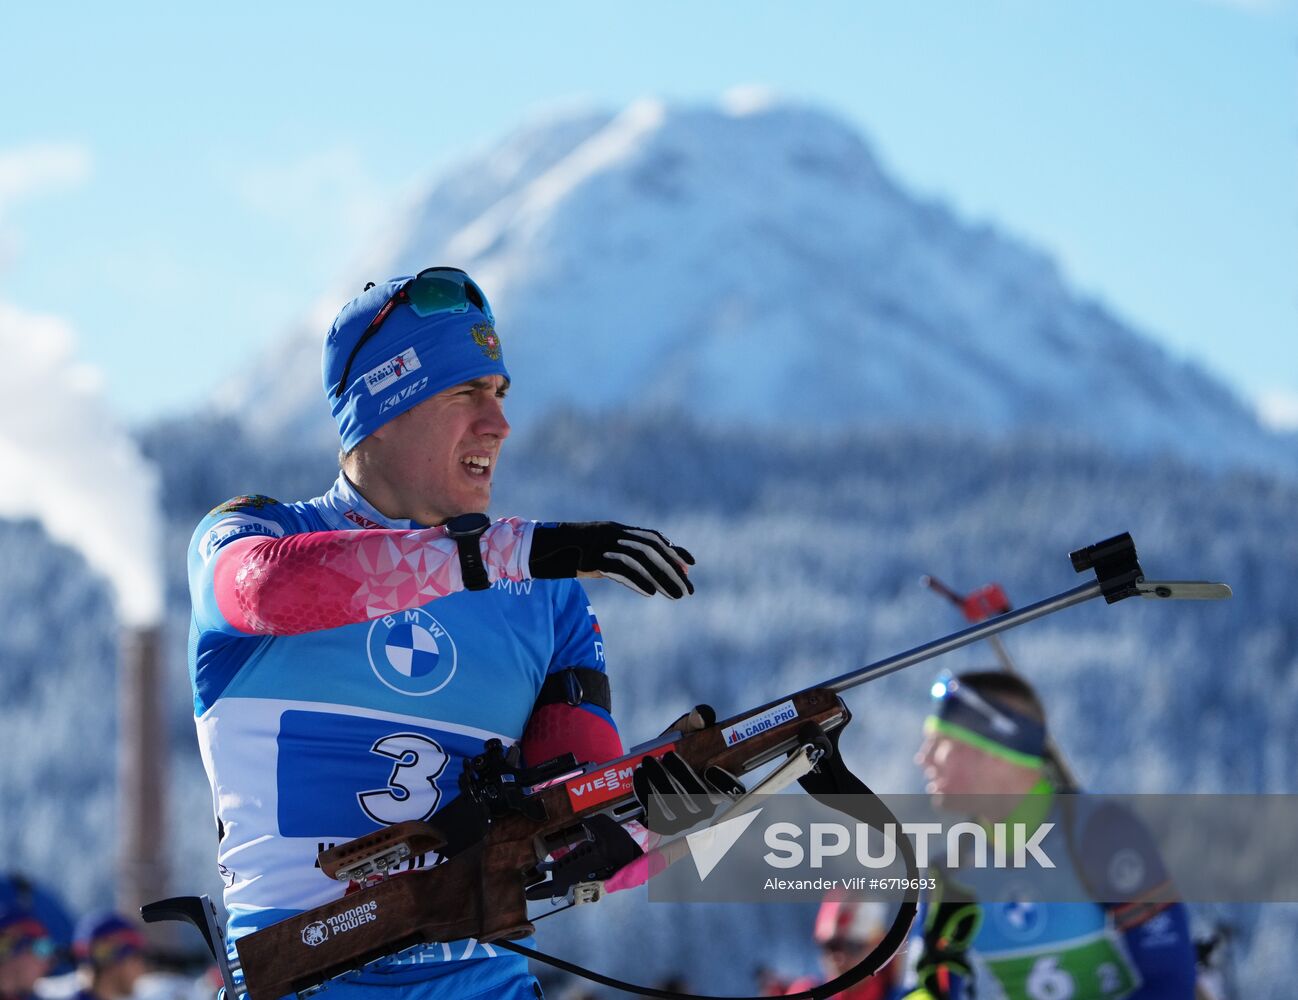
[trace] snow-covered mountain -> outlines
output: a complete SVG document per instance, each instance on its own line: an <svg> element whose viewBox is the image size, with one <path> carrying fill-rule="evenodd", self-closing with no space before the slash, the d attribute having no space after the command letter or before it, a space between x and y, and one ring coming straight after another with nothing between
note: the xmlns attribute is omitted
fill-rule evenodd
<svg viewBox="0 0 1298 1000"><path fill-rule="evenodd" d="M390 242L349 287L321 301L301 328L221 396L226 412L257 412L259 426L280 437L327 441L332 432L317 377L320 340L333 313L364 282L447 262L469 268L492 298L515 385L510 414L518 424L561 404L598 409L679 409L726 423L933 426L999 434L1036 425L1136 452L1167 451L1218 465L1223 460L1286 470L1298 469L1298 445L1261 427L1253 412L1212 376L1175 358L1103 306L1073 291L1046 254L912 193L885 172L862 137L849 124L817 110L766 100L733 98L715 107L676 107L645 99L616 115L587 113L534 123L444 172L395 224Z"/></svg>
<svg viewBox="0 0 1298 1000"><path fill-rule="evenodd" d="M366 280L444 262L470 267L492 295L516 384L509 411L520 431L501 470L494 511L550 519L611 517L661 527L696 553L698 593L688 602L646 602L611 584L590 585L607 639L620 726L630 742L649 737L687 706L705 699L727 714L928 639L961 623L914 582L929 571L964 589L997 578L1021 604L1076 583L1065 552L1121 530L1132 530L1151 576L1225 578L1237 596L1225 605L1092 605L1016 632L1009 644L1050 705L1052 729L1088 786L1103 791L1295 792L1298 638L1291 610L1298 544L1290 528L1298 484L1282 475L1203 467L1231 457L1292 475L1295 442L1268 436L1226 390L1070 290L1045 256L909 194L883 172L861 138L841 122L805 108L732 104L699 110L641 103L618 115L574 115L531 125L445 172L409 210L382 253L221 398L230 417L203 411L141 430L139 446L161 477L171 782L169 857L174 892L218 891L210 800L194 738L184 657L189 616L184 553L193 526L216 501L246 491L300 499L328 488L336 440L319 384L319 341L339 304ZM102 697L116 657L110 593L83 563L32 524L0 524L0 777L0 853L11 867L43 873L79 909L107 904L113 879L112 718ZM735 991L749 962L811 972L810 915L764 906L733 916L644 905L643 894L627 893L542 924L541 945L617 974L651 977L688 969L700 988ZM913 757L932 675L927 668L895 674L851 696L857 719L843 748L880 790L918 790ZM1289 969L1298 910L1273 906L1240 913L1241 980L1260 996ZM986 651L968 650L947 661L955 668L986 665ZM1120 453L1134 449L1180 452L1155 461Z"/></svg>

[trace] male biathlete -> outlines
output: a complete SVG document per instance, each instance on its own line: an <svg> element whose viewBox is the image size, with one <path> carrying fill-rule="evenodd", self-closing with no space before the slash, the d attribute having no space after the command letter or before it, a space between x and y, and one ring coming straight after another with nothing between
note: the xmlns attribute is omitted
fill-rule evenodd
<svg viewBox="0 0 1298 1000"><path fill-rule="evenodd" d="M525 761L532 765L570 751L581 761L609 761L623 752L612 717L600 627L578 577L610 577L643 594L680 598L694 591L686 572L693 557L655 532L611 523L541 524L515 518L491 521L485 515L508 424L502 406L510 381L491 309L479 286L457 268L434 268L372 286L343 307L324 340L323 382L341 438L340 474L326 494L296 503L243 495L218 505L196 527L188 554L193 617L189 658L200 747L212 790L231 939L339 897L345 888L322 874L315 861L320 849L400 821L426 819L455 799L463 764L493 738L521 745ZM433 944L395 956L329 984L327 993L342 1000L393 994L420 998L539 997L522 957L473 940Z"/></svg>

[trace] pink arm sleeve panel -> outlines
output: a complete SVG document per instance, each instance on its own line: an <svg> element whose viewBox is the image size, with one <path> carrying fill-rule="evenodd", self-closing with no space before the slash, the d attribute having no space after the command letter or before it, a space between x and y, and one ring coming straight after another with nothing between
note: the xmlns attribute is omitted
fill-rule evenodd
<svg viewBox="0 0 1298 1000"><path fill-rule="evenodd" d="M579 762L604 762L617 759L624 753L618 731L609 721L593 712L566 703L553 703L538 707L533 712L521 740L524 764L531 766L550 760L567 752L573 752Z"/></svg>
<svg viewBox="0 0 1298 1000"><path fill-rule="evenodd" d="M457 545L440 527L410 530L317 531L277 538L245 538L233 540L218 551L213 569L214 594L221 616L239 632L261 635L294 635L366 621L423 604L463 588ZM494 522L480 539L490 581L529 579L527 560L532 522L513 518Z"/></svg>

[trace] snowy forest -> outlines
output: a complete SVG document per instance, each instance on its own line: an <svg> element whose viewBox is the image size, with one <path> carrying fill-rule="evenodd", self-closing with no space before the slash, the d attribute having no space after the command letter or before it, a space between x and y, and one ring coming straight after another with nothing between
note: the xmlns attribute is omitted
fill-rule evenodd
<svg viewBox="0 0 1298 1000"><path fill-rule="evenodd" d="M1290 735L1298 701L1298 644L1287 585L1298 576L1298 544L1288 529L1298 485L1255 473L1208 473L1174 460L1126 460L1045 437L1019 436L993 441L922 432L757 433L701 427L685 415L598 421L558 413L508 445L495 511L549 519L610 517L660 527L695 553L697 594L686 602L647 601L599 581L588 587L604 625L618 721L628 742L645 739L696 701L733 713L958 628L958 615L917 584L925 572L968 588L995 579L1021 605L1076 585L1066 552L1122 530L1132 531L1146 571L1156 577L1226 579L1236 592L1229 604L1094 603L1027 626L1007 637L1008 646L1043 693L1058 740L1089 789L1116 792L1295 792L1295 753ZM0 828L0 852L45 876L78 905L111 897L114 826L112 677L116 653L111 598L68 550L47 541L35 524L8 524L0 532L4 563L3 681L6 820ZM149 427L140 443L164 476L167 583L166 650L171 757L170 872L174 891L219 893L210 804L193 733L184 658L189 616L182 555L193 525L216 499L252 490L290 498L324 491L332 477L330 452L255 447L225 420L195 419ZM638 907L614 896L591 914L567 914L543 926L542 945L620 973L645 975L644 953L593 948L581 930L589 919L611 929L600 941L651 939L658 973L689 969L699 986L727 989L724 971L703 978L705 953L724 943L748 953L758 939L765 960L804 969L812 964L806 907L758 907L721 917L714 908ZM877 681L848 696L855 718L845 743L854 766L880 791L916 792L923 784L912 762L931 678L940 666L990 664L988 652L976 648ZM1274 974L1298 924L1291 906L1229 911L1244 931L1245 981Z"/></svg>
<svg viewBox="0 0 1298 1000"><path fill-rule="evenodd" d="M516 424L496 478L492 513L547 520L610 519L657 528L694 552L696 595L687 601L644 600L606 581L587 587L603 628L616 716L626 745L647 739L699 701L728 716L962 627L960 616L917 582L929 573L964 591L996 580L1020 606L1077 586L1068 552L1129 530L1150 578L1225 580L1235 592L1226 603L1093 602L1011 632L1005 642L1046 703L1051 729L1085 788L1101 792L1298 793L1298 632L1291 589L1298 577L1298 439L1268 430L1224 384L1072 289L1047 253L906 191L846 124L806 108L678 109L648 101L622 111L532 123L434 178L353 283L311 312L329 316L366 281L450 261L469 269L493 298L513 383L507 411ZM52 515L0 522L0 801L0 858L46 881L77 909L110 903L114 885L116 673L123 595L87 563L94 532L115 531L117 553L161 549L170 891L220 895L210 794L198 755L185 658L190 623L184 552L198 519L227 497L257 492L290 501L323 494L336 476L336 443L318 379L321 323L302 321L218 397L134 430L129 444L158 477L156 513L124 502L131 489L107 491L56 532ZM693 987L734 992L757 963L805 974L815 968L808 907L672 907L630 892L542 924L540 946L624 977L687 973ZM935 672L993 664L989 649L975 647L870 683L847 696L855 718L842 743L853 767L880 793L923 790L914 756ZM1236 926L1242 995L1265 995L1289 974L1298 905L1198 908L1195 916Z"/></svg>

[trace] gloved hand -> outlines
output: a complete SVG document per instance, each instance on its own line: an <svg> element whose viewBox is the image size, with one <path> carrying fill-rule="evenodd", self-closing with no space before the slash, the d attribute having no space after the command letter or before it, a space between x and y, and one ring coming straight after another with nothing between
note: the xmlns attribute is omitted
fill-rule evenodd
<svg viewBox="0 0 1298 1000"><path fill-rule="evenodd" d="M673 750L659 757L647 757L637 768L632 778L635 797L644 810L644 825L654 833L668 835L679 833L712 816L720 805L744 793L744 786L734 777L719 767L711 767L701 776L687 761ZM665 732L677 731L687 733L703 729L715 722L715 711L709 705L699 705L672 723Z"/></svg>
<svg viewBox="0 0 1298 1000"><path fill-rule="evenodd" d="M605 882L645 855L645 850L632 833L607 815L597 814L580 822L586 839L571 848L556 852L553 860L540 863L537 871L550 873L549 879L526 889L527 899L565 898L573 886L582 883ZM615 891L623 886L613 886L607 891Z"/></svg>
<svg viewBox="0 0 1298 1000"><path fill-rule="evenodd" d="M565 522L551 525L540 524L534 527L529 562L531 577L538 579L557 579L579 577L605 577L614 580L647 597L657 593L676 600L695 591L685 567L695 564L694 557L684 548L673 545L660 532L611 522Z"/></svg>

